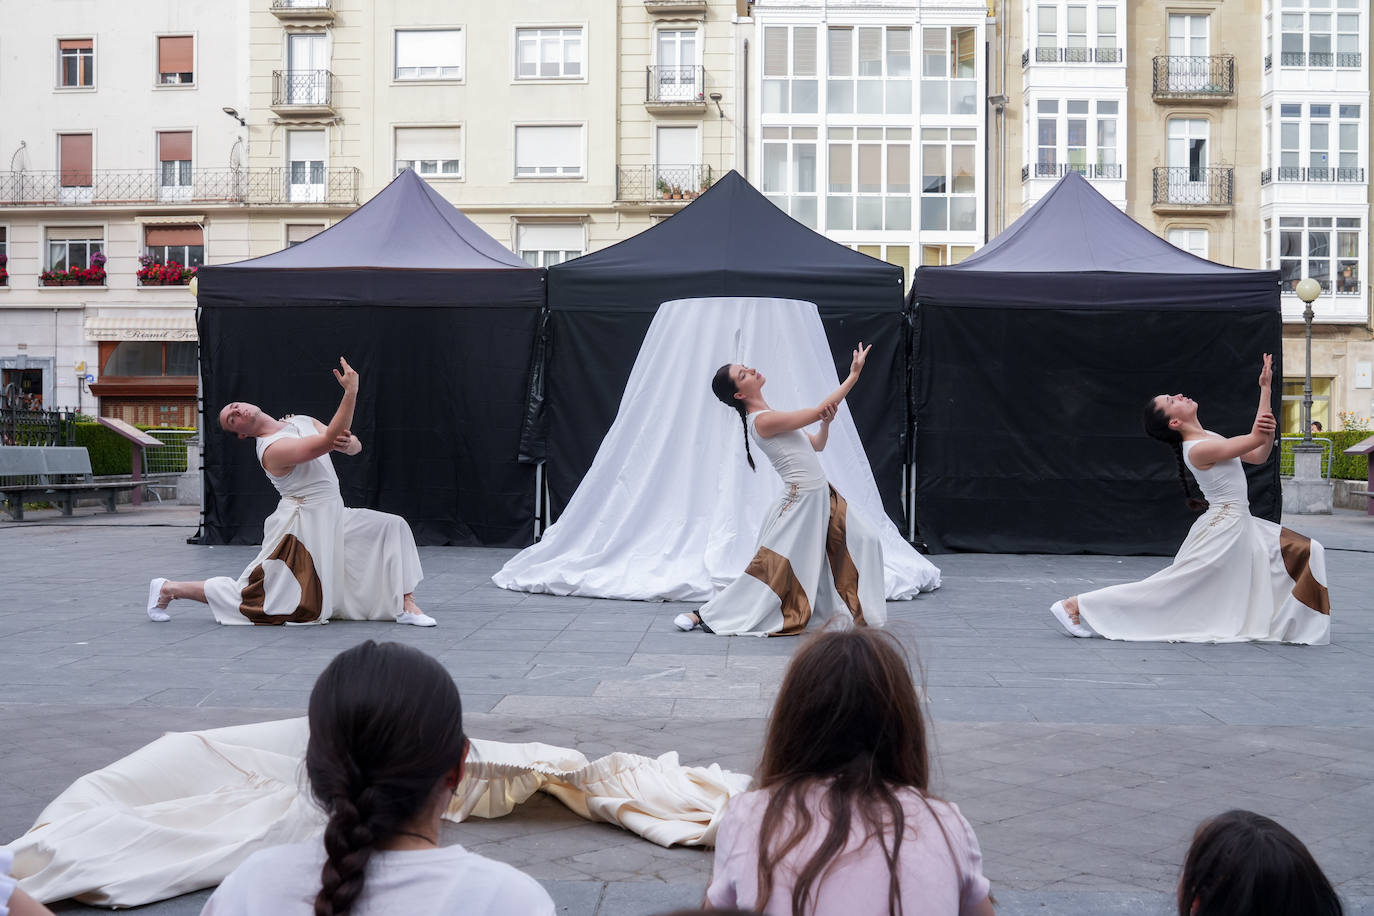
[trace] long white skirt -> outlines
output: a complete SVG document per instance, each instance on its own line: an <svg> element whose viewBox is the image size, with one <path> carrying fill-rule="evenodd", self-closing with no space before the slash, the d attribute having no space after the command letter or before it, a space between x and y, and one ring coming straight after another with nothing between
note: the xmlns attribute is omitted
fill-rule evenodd
<svg viewBox="0 0 1374 916"><path fill-rule="evenodd" d="M423 577L413 535L403 518L374 510L346 508L336 493L305 498L283 497L276 511L265 521L263 544L258 555L237 579L224 576L205 581L206 598L218 623L230 625L264 625L324 623L333 618L363 620L391 620L402 611L404 595L413 591Z"/></svg>
<svg viewBox="0 0 1374 916"><path fill-rule="evenodd" d="M1145 580L1109 587L1078 596L1081 618L1102 636L1111 639L1138 641L1214 642L1266 641L1324 645L1330 641L1330 609L1322 544L1268 521L1253 517L1242 502L1214 505L1197 519L1171 565Z"/></svg>
<svg viewBox="0 0 1374 916"><path fill-rule="evenodd" d="M718 635L792 635L804 631L813 615L828 626L868 625L882 627L886 622L883 552L879 536L857 512L853 512L833 486L802 490L793 485L773 504L763 525L757 550L745 572L697 612L708 629Z"/></svg>

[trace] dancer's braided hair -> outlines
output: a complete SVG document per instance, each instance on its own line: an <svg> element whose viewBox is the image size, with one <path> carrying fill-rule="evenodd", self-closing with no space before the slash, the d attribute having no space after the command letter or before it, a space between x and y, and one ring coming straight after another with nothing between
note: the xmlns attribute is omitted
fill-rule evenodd
<svg viewBox="0 0 1374 916"><path fill-rule="evenodd" d="M716 372L711 382L712 391L722 403L736 410L739 415L744 431L744 437L746 457L751 470L757 470L750 449L745 405L734 397L738 390L730 372L731 364L724 364Z"/></svg>
<svg viewBox="0 0 1374 916"><path fill-rule="evenodd" d="M309 701L309 737L305 762L313 796L330 817L324 832L326 858L314 907L315 916L344 916L356 906L364 887L366 868L376 847L406 829L435 801L444 777L461 764L466 748L458 690L448 673L434 658L403 644L367 641L338 655L318 678Z"/></svg>
<svg viewBox="0 0 1374 916"><path fill-rule="evenodd" d="M1156 405L1153 398L1144 406L1143 423L1146 433L1153 438L1172 446L1176 458L1179 478L1184 494L1187 507L1194 512L1205 511L1209 505L1207 501L1199 495L1195 496L1190 482L1192 478L1187 469L1184 459L1181 434L1168 425L1169 419Z"/></svg>

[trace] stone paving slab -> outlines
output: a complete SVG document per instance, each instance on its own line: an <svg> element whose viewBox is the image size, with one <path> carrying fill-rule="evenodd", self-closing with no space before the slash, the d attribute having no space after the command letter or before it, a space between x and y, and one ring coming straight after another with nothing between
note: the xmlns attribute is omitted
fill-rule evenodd
<svg viewBox="0 0 1374 916"><path fill-rule="evenodd" d="M1134 644L1071 640L1055 631L1045 610L1057 596L1147 576L1167 563L1163 557L936 556L947 584L934 594L890 606L892 628L919 661L935 746L937 792L958 804L976 828L1001 914L1168 913L1183 853L1199 818L1236 806L1275 816L1308 844L1355 914L1374 909L1374 518L1342 512L1288 521L1325 544L1335 616L1332 647ZM684 606L520 594L495 589L487 579L513 551L425 547L421 603L441 621L435 630L340 622L317 628L228 628L215 625L203 607L178 601L170 624L152 625L141 612L148 577L195 578L238 571L256 552L250 547L188 547L194 512L148 507L0 525L0 560L6 584L0 626L5 652L0 674L0 835L17 836L69 781L143 745L165 731L207 728L302 714L313 679L336 652L367 638L399 640L430 651L456 676L473 736L573 746L592 758L618 749L653 755L677 750L685 763L753 769L770 705L796 641L679 634L669 621ZM709 851L660 848L616 828L584 821L543 796L502 819L445 826L444 838L521 867L543 882L565 914L660 913L699 902L709 875ZM199 912L203 892L144 908L156 916Z"/></svg>

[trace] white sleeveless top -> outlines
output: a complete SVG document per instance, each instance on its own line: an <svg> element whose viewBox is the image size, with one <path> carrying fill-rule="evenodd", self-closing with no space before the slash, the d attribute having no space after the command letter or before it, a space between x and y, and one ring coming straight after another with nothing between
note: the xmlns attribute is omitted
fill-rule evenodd
<svg viewBox="0 0 1374 916"><path fill-rule="evenodd" d="M1248 486L1245 472L1239 457L1216 462L1211 468L1204 470L1197 468L1188 458L1192 446L1203 440L1190 440L1182 443L1185 460L1198 483L1204 497L1213 508L1227 503L1248 507ZM1218 438L1225 438L1209 431L1209 435Z"/></svg>
<svg viewBox="0 0 1374 916"><path fill-rule="evenodd" d="M791 430L766 439L759 435L755 425L756 418L765 411L758 411L748 417L748 426L751 437L759 450L763 452L786 485L794 485L801 489L812 489L828 485L817 455L806 433L800 429Z"/></svg>
<svg viewBox="0 0 1374 916"><path fill-rule="evenodd" d="M339 496L338 480L330 456L327 454L313 460L296 465L286 475L278 477L270 473L266 475L282 497L300 499L330 495ZM282 420L286 424L280 431L256 439L256 450L258 461L261 466L264 452L269 445L282 438L302 438L317 434L313 419L298 415Z"/></svg>

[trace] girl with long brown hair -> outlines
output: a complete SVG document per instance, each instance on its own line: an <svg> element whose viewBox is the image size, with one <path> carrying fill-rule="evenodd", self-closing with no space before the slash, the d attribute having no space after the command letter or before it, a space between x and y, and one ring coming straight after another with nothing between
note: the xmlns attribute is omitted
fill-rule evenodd
<svg viewBox="0 0 1374 916"><path fill-rule="evenodd" d="M820 632L799 649L786 673L770 719L754 791L733 798L719 830L707 901L711 906L752 908L770 916L853 914L993 916L977 838L956 806L929 795L929 751L921 707L903 655L893 636L870 629Z"/></svg>

